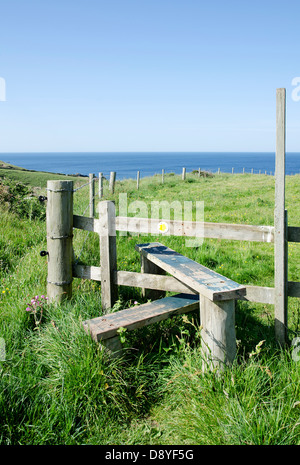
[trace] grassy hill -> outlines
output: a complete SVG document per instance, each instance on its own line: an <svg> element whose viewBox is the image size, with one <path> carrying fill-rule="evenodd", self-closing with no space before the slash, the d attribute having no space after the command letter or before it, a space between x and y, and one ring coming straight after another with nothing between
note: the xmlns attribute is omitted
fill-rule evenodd
<svg viewBox="0 0 300 465"><path fill-rule="evenodd" d="M0 163L0 356L0 444L7 444L231 444L300 444L300 367L292 349L281 350L274 339L273 306L239 301L236 310L236 326L238 345L238 356L233 368L220 375L202 372L198 312L183 318L179 317L133 332L126 336L127 350L124 359L112 361L83 331L81 321L101 314L100 283L74 279L72 300L59 305L45 304L42 315L26 311L35 296L46 295L47 261L39 252L46 249L45 204L37 200L37 195L46 195L46 180L51 179L72 179L78 188L87 179L4 167ZM225 175L203 178L189 173L184 183L179 176L165 175L164 185L158 176L141 179L139 191L134 180L117 181L114 195L109 194L106 181L104 187L104 198L115 200L118 212L120 193L126 194L131 215L142 200L150 215L152 201L204 201L205 221L265 225L273 225L274 195L274 177L260 175ZM188 247L184 238L128 235L117 237L118 265L119 270L140 271L139 257L134 248L136 242L157 240L238 282L264 286L274 286L274 249L272 244L206 239L200 247ZM96 234L74 230L74 251L76 259L84 264L99 265L99 240ZM300 176L286 176L286 198L290 226L300 225ZM289 298L289 339L300 335L300 299ZM289 281L299 281L300 244L289 243ZM139 289L121 287L119 300L114 309L125 308L143 300ZM88 186L74 193L74 214L83 214L89 203ZM37 325L34 316L42 321Z"/></svg>

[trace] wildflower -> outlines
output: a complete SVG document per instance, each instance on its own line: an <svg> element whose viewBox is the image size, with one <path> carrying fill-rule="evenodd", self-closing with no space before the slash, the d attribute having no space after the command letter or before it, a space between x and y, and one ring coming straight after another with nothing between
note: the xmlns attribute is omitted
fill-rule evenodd
<svg viewBox="0 0 300 465"><path fill-rule="evenodd" d="M41 295L41 300L39 300L39 296L37 295L28 303L26 304L28 305L26 309L27 312L31 312L34 316L35 324L36 325L36 329L38 329L38 325L40 325L42 318L44 307L44 305L48 299L48 298L43 295L42 297Z"/></svg>

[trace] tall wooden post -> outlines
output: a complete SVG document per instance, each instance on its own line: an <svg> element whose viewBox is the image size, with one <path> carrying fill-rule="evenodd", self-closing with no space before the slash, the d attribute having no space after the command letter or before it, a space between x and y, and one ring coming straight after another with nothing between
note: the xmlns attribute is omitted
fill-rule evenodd
<svg viewBox="0 0 300 465"><path fill-rule="evenodd" d="M47 240L48 262L47 292L49 300L60 302L65 298L70 298L72 294L72 260L73 256L72 251L73 221L73 181L47 181L47 199Z"/></svg>
<svg viewBox="0 0 300 465"><path fill-rule="evenodd" d="M162 184L164 184L164 169L162 169Z"/></svg>
<svg viewBox="0 0 300 465"><path fill-rule="evenodd" d="M94 184L94 174L92 173L90 174L89 175L89 215L92 219L94 216L94 191L95 193Z"/></svg>
<svg viewBox="0 0 300 465"><path fill-rule="evenodd" d="M283 346L287 341L287 282L288 278L287 273L288 256L287 249L287 214L285 211L285 156L286 134L286 90L282 88L277 90L276 95L276 152L275 175L275 191L274 234L275 288L274 302L275 314L275 335L278 342Z"/></svg>
<svg viewBox="0 0 300 465"><path fill-rule="evenodd" d="M186 170L185 166L182 170L182 180L185 180L186 178Z"/></svg>
<svg viewBox="0 0 300 465"><path fill-rule="evenodd" d="M104 310L112 308L118 298L118 286L114 283L115 273L117 269L116 231L115 224L115 204L111 201L103 201L99 203L99 214L100 228L99 232L100 240L100 262L101 284L101 297L102 307Z"/></svg>
<svg viewBox="0 0 300 465"><path fill-rule="evenodd" d="M140 171L137 171L137 190L139 190L140 175Z"/></svg>

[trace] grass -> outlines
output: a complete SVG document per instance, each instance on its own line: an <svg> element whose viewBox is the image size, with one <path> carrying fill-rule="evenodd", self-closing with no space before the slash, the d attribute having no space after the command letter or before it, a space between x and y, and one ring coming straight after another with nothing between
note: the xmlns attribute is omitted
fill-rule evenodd
<svg viewBox="0 0 300 465"><path fill-rule="evenodd" d="M188 444L244 444L259 445L300 444L300 365L293 355L293 348L280 349L274 338L273 306L239 301L236 310L236 328L238 344L238 356L232 368L217 376L214 372L202 373L198 312L187 317L178 317L126 334L127 349L122 360L109 360L105 352L84 333L81 321L101 314L100 283L74 279L72 300L59 305L47 304L40 326L36 326L32 314L26 311L27 303L35 295L46 294L47 267L46 258L40 256L40 250L46 250L46 227L43 219L20 216L2 205L0 219L0 321L0 337L5 341L6 357L0 363L0 444L15 444L115 444L183 445ZM114 196L109 194L107 183L103 186L105 198L114 199L118 210L119 193L127 193L128 202L144 201L150 213L152 201L204 200L205 221L269 225L273 225L274 195L274 178L261 175L224 175L199 179L190 173L184 183L179 177L166 175L162 186L159 176L141 179L139 192L133 180L117 182ZM117 237L118 269L138 272L141 265L133 244L143 241L157 240L241 283L266 286L273 286L274 249L272 245L239 241L205 240L201 247L187 247L184 238L129 235ZM99 241L96 234L74 230L74 252L80 263L99 266ZM54 179L53 175L17 170L9 169L5 171L5 178L23 182L39 195L46 195L45 179ZM286 200L290 225L299 226L300 176L286 176ZM300 335L300 299L289 298L289 339ZM289 281L299 281L299 244L289 243ZM135 300L142 302L140 289L120 287L120 299L114 310L132 305ZM81 215L88 205L88 187L76 192L74 196L74 212ZM85 181L76 178L75 186Z"/></svg>

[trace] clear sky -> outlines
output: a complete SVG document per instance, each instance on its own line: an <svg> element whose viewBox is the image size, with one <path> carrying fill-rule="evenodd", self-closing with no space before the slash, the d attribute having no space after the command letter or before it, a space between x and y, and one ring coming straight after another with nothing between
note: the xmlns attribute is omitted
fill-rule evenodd
<svg viewBox="0 0 300 465"><path fill-rule="evenodd" d="M6 83L5 101L0 101L0 152L65 151L275 151L275 120L276 88L283 87L287 88L287 151L300 151L300 86L298 100L291 97L298 90L291 82L300 75L300 0L250 0L46 0L0 0L0 83Z"/></svg>

